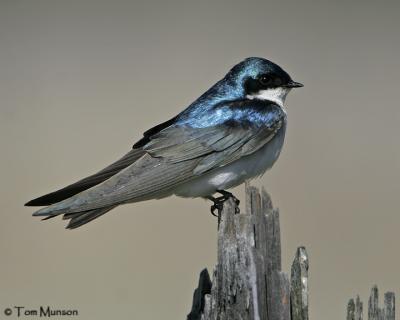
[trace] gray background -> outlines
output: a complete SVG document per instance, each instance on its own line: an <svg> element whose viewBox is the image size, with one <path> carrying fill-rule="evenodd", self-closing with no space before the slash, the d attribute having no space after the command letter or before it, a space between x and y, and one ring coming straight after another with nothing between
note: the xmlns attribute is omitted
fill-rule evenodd
<svg viewBox="0 0 400 320"><path fill-rule="evenodd" d="M35 1L0 0L0 132L1 148L0 308L17 305L35 308L40 305L79 309L81 319L183 319L188 311L199 270L215 265L216 221L209 213L209 203L199 199L191 200L174 198L124 206L78 230L68 232L59 218L45 224L31 217L32 209L23 207L24 202L96 171L125 153L146 129L176 114L223 76L230 67L247 56L263 56L281 64L296 80L305 83L305 88L291 93L287 102L289 122L286 143L281 157L272 170L255 183L266 187L281 210L284 268L288 270L297 245L306 245L310 256L310 307L311 319L343 319L347 299L357 293L366 301L371 286L376 282L382 290L395 290L399 295L400 279L399 231L400 117L398 98L400 62L399 23L399 1L276 1L207 2L133 1ZM234 191L243 197L241 186Z"/></svg>

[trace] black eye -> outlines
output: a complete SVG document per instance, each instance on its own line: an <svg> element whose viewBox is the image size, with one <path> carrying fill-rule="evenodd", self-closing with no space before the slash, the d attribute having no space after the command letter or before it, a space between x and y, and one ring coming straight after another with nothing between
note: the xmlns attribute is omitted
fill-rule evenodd
<svg viewBox="0 0 400 320"><path fill-rule="evenodd" d="M261 75L259 78L259 80L260 84L264 86L268 86L272 85L273 81L272 77L271 77L267 75Z"/></svg>

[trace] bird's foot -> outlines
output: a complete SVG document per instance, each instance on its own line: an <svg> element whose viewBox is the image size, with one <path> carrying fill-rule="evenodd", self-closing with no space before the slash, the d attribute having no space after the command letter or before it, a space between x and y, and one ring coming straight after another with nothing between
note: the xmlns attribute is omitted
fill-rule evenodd
<svg viewBox="0 0 400 320"><path fill-rule="evenodd" d="M212 215L218 218L218 227L219 227L221 220L221 215L223 208L224 202L231 198L234 200L236 206L235 207L235 212L236 214L240 213L239 204L240 204L240 200L235 197L232 193L222 190L218 190L216 191L222 195L223 196L218 197L214 197L210 196L207 198L213 202L213 204L210 209Z"/></svg>
<svg viewBox="0 0 400 320"><path fill-rule="evenodd" d="M222 196L218 198L220 198L224 199L222 203L231 198L234 200L236 206L235 207L235 212L236 214L240 213L240 207L239 209L240 200L236 198L233 194L224 190L218 190L216 191L222 195Z"/></svg>

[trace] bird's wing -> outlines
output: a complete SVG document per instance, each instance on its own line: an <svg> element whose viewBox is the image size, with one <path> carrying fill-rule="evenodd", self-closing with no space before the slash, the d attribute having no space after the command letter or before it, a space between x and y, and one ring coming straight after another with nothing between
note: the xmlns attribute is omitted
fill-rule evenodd
<svg viewBox="0 0 400 320"><path fill-rule="evenodd" d="M243 119L236 120L230 119L220 124L209 127L194 128L190 126L175 125L167 128L152 136L149 142L142 148L153 157L166 159L168 162L177 163L195 159L200 159L193 171L193 175L199 175L211 170L228 164L242 157L250 154L258 150L272 139L283 124L285 114L277 105L268 105L270 110L263 110L269 112L265 122L262 125Z"/></svg>
<svg viewBox="0 0 400 320"><path fill-rule="evenodd" d="M100 171L92 175L78 181L63 188L27 202L25 205L28 206L45 206L53 204L68 198L83 191L92 187L108 179L112 176L124 169L144 155L144 151L140 149L133 149L117 161L108 166Z"/></svg>
<svg viewBox="0 0 400 320"><path fill-rule="evenodd" d="M130 202L140 201L157 198L161 198L172 193L170 191L180 182L189 180L192 175L193 169L198 161L197 159L192 160L175 164L167 161L161 158L154 158L148 154L146 154L134 163L102 183L84 191L74 196L37 211L32 215L39 216L53 216L63 214L86 211L115 205Z"/></svg>
<svg viewBox="0 0 400 320"><path fill-rule="evenodd" d="M79 193L103 182L130 165L136 161L146 153L142 150L142 146L146 144L149 140L149 137L157 133L161 130L173 124L176 117L174 117L167 121L157 125L143 133L143 138L136 143L133 147L133 150L130 151L121 158L115 162L98 172L92 175L78 181L63 188L45 195L32 200L24 204L27 206L47 206L61 201L71 197Z"/></svg>
<svg viewBox="0 0 400 320"><path fill-rule="evenodd" d="M153 157L166 159L168 162L176 164L190 160L197 159L199 160L192 172L195 175L199 175L211 170L228 164L242 157L250 154L256 151L272 139L281 126L282 122L278 122L274 128L244 128L240 126L234 127L228 126L209 128L203 128L194 130L190 128L175 127L171 128L145 146L145 150ZM173 142L169 146L167 142Z"/></svg>
<svg viewBox="0 0 400 320"><path fill-rule="evenodd" d="M129 166L102 183L61 202L38 211L34 215L50 215L85 211L128 202L133 202L162 197L171 194L176 186L206 172L228 164L259 149L274 137L284 121L284 114L279 107L275 106L269 113L265 123L256 125L250 121L230 119L219 124L209 127L196 128L186 125L174 124L149 137L149 142L142 147L146 154Z"/></svg>

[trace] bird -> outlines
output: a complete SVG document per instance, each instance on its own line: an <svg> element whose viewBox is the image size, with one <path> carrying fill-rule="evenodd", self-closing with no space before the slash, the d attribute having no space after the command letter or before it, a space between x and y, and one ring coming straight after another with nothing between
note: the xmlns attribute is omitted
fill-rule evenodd
<svg viewBox="0 0 400 320"><path fill-rule="evenodd" d="M68 221L66 229L75 229L101 216L120 205L154 199L159 199L174 195L189 198L204 198L212 201L211 212L215 215L216 210L220 216L224 201L232 197L238 208L239 200L227 190L239 185L248 180L261 176L274 165L280 154L283 146L287 124L287 114L284 104L288 93L294 88L303 87L301 83L293 81L289 74L278 65L267 59L258 57L249 57L234 65L225 76L176 116L145 131L142 136L123 157L100 171L65 187L27 202L25 206L45 206L32 214L45 220L61 215Z"/></svg>

